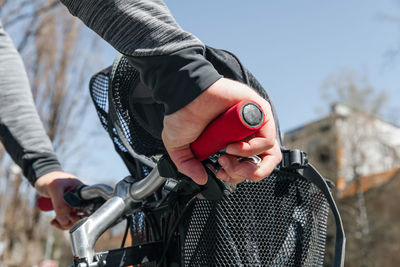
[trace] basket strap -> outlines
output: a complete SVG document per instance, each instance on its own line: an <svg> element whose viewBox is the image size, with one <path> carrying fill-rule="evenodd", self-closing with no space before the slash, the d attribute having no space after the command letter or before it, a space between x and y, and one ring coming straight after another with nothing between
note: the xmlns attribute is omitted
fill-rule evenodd
<svg viewBox="0 0 400 267"><path fill-rule="evenodd" d="M286 149L282 147L281 149L282 155L282 160L278 168L284 170L294 171L298 173L302 176L307 180L317 186L324 195L334 216L336 227L336 233L335 250L333 267L344 267L345 250L345 246L346 240L342 220L339 212L333 197L331 193L330 187L327 182L323 177L308 161L308 157L306 153L300 150L296 149Z"/></svg>
<svg viewBox="0 0 400 267"><path fill-rule="evenodd" d="M332 212L334 216L336 227L336 234L335 249L334 260L333 267L344 267L345 250L345 246L346 240L342 220L339 212L329 187L326 181L321 175L311 164L307 164L304 168L298 169L298 172L306 179L311 182L319 188L326 198Z"/></svg>

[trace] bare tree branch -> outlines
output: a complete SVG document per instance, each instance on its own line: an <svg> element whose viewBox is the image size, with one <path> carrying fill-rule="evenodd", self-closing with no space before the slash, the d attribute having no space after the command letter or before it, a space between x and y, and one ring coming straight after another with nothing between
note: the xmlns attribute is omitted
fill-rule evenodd
<svg viewBox="0 0 400 267"><path fill-rule="evenodd" d="M4 9L4 7L7 3L8 0L0 0L0 12L3 7Z"/></svg>
<svg viewBox="0 0 400 267"><path fill-rule="evenodd" d="M345 261L356 266L374 266L374 260L373 256L374 248L373 242L379 242L373 234L377 226L371 217L370 212L367 208L366 190L365 183L361 178L369 175L389 171L400 165L400 149L391 143L387 129L392 129L390 125L381 119L387 107L386 103L388 96L384 90L378 90L369 84L368 80L365 76L361 76L353 71L342 71L341 73L327 77L323 84L325 96L329 95L328 100L345 104L348 109L340 118L339 138L339 146L344 151L340 168L343 176L347 178L347 183L353 186L355 194L350 201L340 202L341 210L347 211L343 215L348 243Z"/></svg>
<svg viewBox="0 0 400 267"><path fill-rule="evenodd" d="M82 24L59 7L58 1L50 0L20 0L16 1L0 0L3 8L7 3L7 7L1 10L7 18L7 31L14 30L19 51L21 52L31 84L33 96L44 125L52 140L55 148L60 158L66 159L70 156L76 157L76 153L85 141L85 132L81 130L83 117L89 98L88 93L84 91L87 87L84 83L89 75L86 65L90 64L89 60L83 60L89 48L87 43L82 42L80 28ZM7 233L7 239L9 243L6 253L1 256L2 263L6 266L21 266L20 262L15 262L13 248L21 239L26 244L35 244L39 250L34 255L41 255L40 245L44 238L40 227L39 214L23 195L18 195L18 206L14 206L14 216L8 216ZM19 251L19 255L25 260L24 265L39 265L34 260L32 255L27 256L25 251ZM22 185L15 185L18 192L27 190L26 183ZM30 220L17 220L24 216ZM4 150L0 149L0 160ZM4 159L0 164L6 165ZM60 244L66 248L68 244ZM79 138L75 137L79 131ZM65 261L59 265L66 265ZM21 27L26 24L30 27Z"/></svg>
<svg viewBox="0 0 400 267"><path fill-rule="evenodd" d="M11 2L7 0L6 1L6 3L14 4L15 5L11 5L5 13L5 14L2 18L4 24L6 25L8 21L12 19L17 15L21 13L21 10L26 9L29 5L33 5L35 4L35 0L19 0Z"/></svg>
<svg viewBox="0 0 400 267"><path fill-rule="evenodd" d="M12 27L14 24L19 23L24 20L29 18L36 17L40 16L42 14L50 11L54 9L60 5L60 1L56 1L49 4L50 5L43 6L38 8L32 12L28 12L26 13L20 14L11 19L5 21L4 24L5 27ZM19 8L17 11L22 9ZM25 1L28 2L30 1Z"/></svg>
<svg viewBox="0 0 400 267"><path fill-rule="evenodd" d="M17 46L17 49L19 53L23 53L22 52L25 48L28 43L30 38L35 35L36 31L35 26L36 22L36 18L34 16L31 20L30 25L32 25L32 28L26 28L25 32L22 39Z"/></svg>

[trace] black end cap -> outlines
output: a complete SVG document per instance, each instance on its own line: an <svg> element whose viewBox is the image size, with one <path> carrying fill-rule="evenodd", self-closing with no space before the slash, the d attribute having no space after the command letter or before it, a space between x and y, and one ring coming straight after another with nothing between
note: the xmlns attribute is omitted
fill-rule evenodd
<svg viewBox="0 0 400 267"><path fill-rule="evenodd" d="M244 104L241 109L241 115L244 122L249 126L255 128L259 126L263 123L264 119L264 115L262 111L259 106L254 103L250 102Z"/></svg>

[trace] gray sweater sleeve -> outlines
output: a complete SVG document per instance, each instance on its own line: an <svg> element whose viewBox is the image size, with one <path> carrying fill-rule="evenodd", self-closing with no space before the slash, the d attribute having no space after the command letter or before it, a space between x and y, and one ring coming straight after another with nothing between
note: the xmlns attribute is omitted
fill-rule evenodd
<svg viewBox="0 0 400 267"><path fill-rule="evenodd" d="M32 184L41 176L52 171L61 170L61 167L54 152L50 141L45 132L34 105L28 80L23 63L11 40L3 28L0 21L0 138L6 150L12 158L22 169L24 174Z"/></svg>
<svg viewBox="0 0 400 267"><path fill-rule="evenodd" d="M155 100L165 105L166 114L172 113L189 103L217 80L222 77L204 57L205 45L193 35L183 30L177 23L164 3L159 0L61 0L73 15L79 17L87 26L93 30L120 52L129 57L130 62L140 71L142 82L153 90L153 96Z"/></svg>
<svg viewBox="0 0 400 267"><path fill-rule="evenodd" d="M193 35L183 30L177 23L164 3L159 0L60 0L66 6L67 6L71 14L81 19L87 26L93 30L120 52L125 55L138 56L152 56L165 55L189 47L197 46L204 49L203 43Z"/></svg>

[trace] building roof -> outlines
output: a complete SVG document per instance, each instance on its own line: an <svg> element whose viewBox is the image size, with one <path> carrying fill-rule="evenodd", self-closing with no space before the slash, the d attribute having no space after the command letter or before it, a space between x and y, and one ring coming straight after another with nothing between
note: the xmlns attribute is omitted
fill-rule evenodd
<svg viewBox="0 0 400 267"><path fill-rule="evenodd" d="M361 191L365 193L371 189L381 186L389 182L392 178L396 177L396 175L400 175L400 167L396 167L388 171L382 173L378 173L370 175L362 176L360 179L360 183ZM355 181L352 181L342 193L340 193L340 197L343 198L349 197L355 195L357 192L357 185Z"/></svg>

